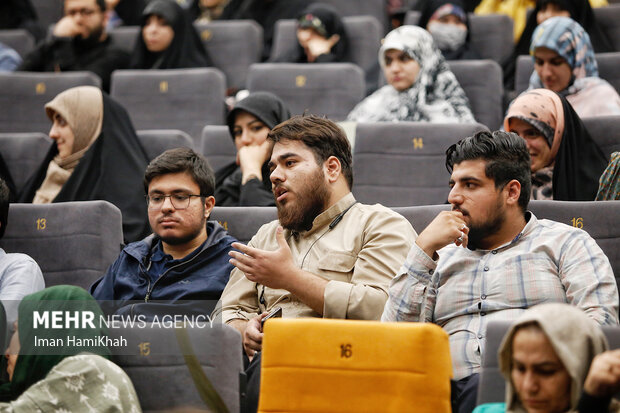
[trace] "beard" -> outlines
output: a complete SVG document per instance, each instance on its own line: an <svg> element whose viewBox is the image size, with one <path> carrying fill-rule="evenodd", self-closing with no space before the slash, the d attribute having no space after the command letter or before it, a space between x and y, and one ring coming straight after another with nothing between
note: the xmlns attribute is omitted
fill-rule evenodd
<svg viewBox="0 0 620 413"><path fill-rule="evenodd" d="M86 50L90 49L99 44L104 28L102 24L101 26L97 27L91 31L87 38L80 35L75 36L73 40L75 47L79 49Z"/></svg>
<svg viewBox="0 0 620 413"><path fill-rule="evenodd" d="M165 243L171 245L180 245L185 244L191 241L197 237L206 227L207 219L204 215L205 208L203 204L202 211L202 218L199 225L191 229L191 231L187 233L180 236L162 236L158 234L161 240Z"/></svg>
<svg viewBox="0 0 620 413"><path fill-rule="evenodd" d="M328 200L329 194L328 188L325 182L325 175L321 169L317 167L317 171L307 178L301 187L295 191L288 191L295 192L297 205L293 205L276 201L278 216L281 225L286 229L297 232L306 231L312 228L313 220L324 210Z"/></svg>
<svg viewBox="0 0 620 413"><path fill-rule="evenodd" d="M504 206L500 198L498 197L496 205L491 209L494 213L486 218L484 222L478 223L470 221L468 237L468 248L475 249L480 248L485 249L486 242L485 241L488 236L495 234L501 229L506 219ZM464 210L460 211L466 215L469 215L468 211Z"/></svg>

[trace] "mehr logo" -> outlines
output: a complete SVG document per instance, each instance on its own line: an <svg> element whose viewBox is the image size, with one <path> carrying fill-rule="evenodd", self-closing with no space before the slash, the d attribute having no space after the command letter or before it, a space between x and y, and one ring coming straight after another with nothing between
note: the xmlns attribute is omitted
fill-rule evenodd
<svg viewBox="0 0 620 413"><path fill-rule="evenodd" d="M94 322L95 318L95 314L91 311L34 311L33 324L34 329L38 328L41 326L46 329L89 328L96 329Z"/></svg>

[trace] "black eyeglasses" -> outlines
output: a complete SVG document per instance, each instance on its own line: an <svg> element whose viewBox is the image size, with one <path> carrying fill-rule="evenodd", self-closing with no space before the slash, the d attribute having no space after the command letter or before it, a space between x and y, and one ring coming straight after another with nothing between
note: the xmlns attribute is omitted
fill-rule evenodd
<svg viewBox="0 0 620 413"><path fill-rule="evenodd" d="M155 195L146 195L147 205L149 210L160 210L164 203L166 198L170 198L170 201L173 207L178 210L183 210L188 208L190 203L191 197L203 197L200 195L178 193L180 194L164 195L157 194Z"/></svg>

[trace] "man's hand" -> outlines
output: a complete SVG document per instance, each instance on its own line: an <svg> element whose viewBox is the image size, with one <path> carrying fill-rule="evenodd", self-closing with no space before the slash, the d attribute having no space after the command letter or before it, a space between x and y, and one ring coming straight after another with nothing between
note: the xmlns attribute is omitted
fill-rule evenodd
<svg viewBox="0 0 620 413"><path fill-rule="evenodd" d="M238 243L233 243L232 247L242 252L232 251L228 253L232 258L229 262L243 272L250 281L275 289L286 289L290 291L290 287L294 282L294 274L299 271L294 262L291 251L284 237L281 225L276 231L276 239L278 243L278 249L274 251L267 251L254 248Z"/></svg>
<svg viewBox="0 0 620 413"><path fill-rule="evenodd" d="M264 317L269 313L264 312L263 313L251 319L247 324L243 334L243 346L246 353L251 359L257 351L261 351L262 347L263 334L262 329L261 322Z"/></svg>
<svg viewBox="0 0 620 413"><path fill-rule="evenodd" d="M602 353L596 356L593 360L584 385L584 390L593 397L608 397L613 395L620 390L620 350L614 350Z"/></svg>
<svg viewBox="0 0 620 413"><path fill-rule="evenodd" d="M321 55L330 53L332 48L340 39L339 35L335 34L330 37L326 39L321 37L317 36L308 41L307 45L308 61L313 62L317 57Z"/></svg>
<svg viewBox="0 0 620 413"><path fill-rule="evenodd" d="M242 184L245 184L250 176L254 175L261 180L263 179L262 174L262 166L270 156L271 150L271 144L268 140L259 145L250 145L241 147L237 152L236 161L240 167L243 175Z"/></svg>
<svg viewBox="0 0 620 413"><path fill-rule="evenodd" d="M77 24L73 18L69 16L65 16L56 23L53 31L53 35L57 37L74 37L81 34L85 33L85 30Z"/></svg>
<svg viewBox="0 0 620 413"><path fill-rule="evenodd" d="M462 213L458 211L442 211L419 235L415 243L431 258L436 259L436 251L451 243L455 243L458 246L466 247L468 242L468 237L469 229L464 221Z"/></svg>

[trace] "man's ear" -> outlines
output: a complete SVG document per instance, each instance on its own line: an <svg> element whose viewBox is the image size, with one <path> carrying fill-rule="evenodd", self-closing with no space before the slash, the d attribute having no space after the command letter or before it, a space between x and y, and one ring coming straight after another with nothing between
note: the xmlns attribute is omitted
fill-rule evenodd
<svg viewBox="0 0 620 413"><path fill-rule="evenodd" d="M514 179L505 184L504 191L506 195L506 204L511 205L517 205L521 194L521 185L519 181Z"/></svg>
<svg viewBox="0 0 620 413"><path fill-rule="evenodd" d="M211 212L215 205L215 200L214 196L210 196L205 198L205 218L209 218Z"/></svg>
<svg viewBox="0 0 620 413"><path fill-rule="evenodd" d="M338 158L334 156L330 156L324 163L324 171L330 183L334 182L338 179L342 172L341 168L341 164Z"/></svg>

